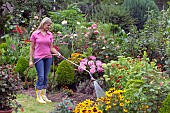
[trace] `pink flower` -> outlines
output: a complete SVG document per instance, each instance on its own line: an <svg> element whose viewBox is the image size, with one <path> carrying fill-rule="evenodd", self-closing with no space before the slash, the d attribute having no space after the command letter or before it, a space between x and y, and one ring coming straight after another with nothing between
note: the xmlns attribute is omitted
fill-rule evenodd
<svg viewBox="0 0 170 113"><path fill-rule="evenodd" d="M91 65L90 68L96 68L96 65Z"/></svg>
<svg viewBox="0 0 170 113"><path fill-rule="evenodd" d="M90 66L95 65L94 63L95 62L91 60L91 61L88 62L89 67Z"/></svg>
<svg viewBox="0 0 170 113"><path fill-rule="evenodd" d="M38 19L38 16L34 16L34 19Z"/></svg>
<svg viewBox="0 0 170 113"><path fill-rule="evenodd" d="M97 71L96 70L95 68L91 68L90 71L91 74L93 74Z"/></svg>
<svg viewBox="0 0 170 113"><path fill-rule="evenodd" d="M103 63L101 61L97 60L96 63L97 67L101 67Z"/></svg>
<svg viewBox="0 0 170 113"><path fill-rule="evenodd" d="M94 34L96 35L100 33L99 32L98 30L94 30Z"/></svg>
<svg viewBox="0 0 170 113"><path fill-rule="evenodd" d="M82 64L80 64L79 68L78 66L78 71L81 72L83 72L86 68L86 66Z"/></svg>
<svg viewBox="0 0 170 113"><path fill-rule="evenodd" d="M119 46L114 47L117 49L118 49L121 47Z"/></svg>
<svg viewBox="0 0 170 113"><path fill-rule="evenodd" d="M14 45L12 43L11 46L12 50L14 50L15 52L16 49Z"/></svg>
<svg viewBox="0 0 170 113"><path fill-rule="evenodd" d="M80 63L81 64L87 65L88 59L86 58L84 59L82 59Z"/></svg>
<svg viewBox="0 0 170 113"><path fill-rule="evenodd" d="M97 24L92 24L91 28L93 29L97 29Z"/></svg>
<svg viewBox="0 0 170 113"><path fill-rule="evenodd" d="M92 60L96 60L96 57L94 56L88 56L88 58Z"/></svg>
<svg viewBox="0 0 170 113"><path fill-rule="evenodd" d="M91 27L88 27L88 30L91 30Z"/></svg>
<svg viewBox="0 0 170 113"><path fill-rule="evenodd" d="M89 36L87 33L83 36L86 38Z"/></svg>
<svg viewBox="0 0 170 113"><path fill-rule="evenodd" d="M107 41L105 39L104 41L105 45Z"/></svg>
<svg viewBox="0 0 170 113"><path fill-rule="evenodd" d="M97 67L97 71L99 72L103 72L105 70L101 67Z"/></svg>
<svg viewBox="0 0 170 113"><path fill-rule="evenodd" d="M161 81L160 86L163 86L163 82L162 83Z"/></svg>
<svg viewBox="0 0 170 113"><path fill-rule="evenodd" d="M72 107L68 106L68 110L72 110Z"/></svg>

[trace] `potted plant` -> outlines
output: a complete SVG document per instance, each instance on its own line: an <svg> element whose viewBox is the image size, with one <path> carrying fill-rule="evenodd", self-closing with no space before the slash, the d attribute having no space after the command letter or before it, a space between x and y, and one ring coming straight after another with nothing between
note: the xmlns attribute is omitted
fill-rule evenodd
<svg viewBox="0 0 170 113"><path fill-rule="evenodd" d="M17 108L21 107L20 106L16 101L16 96L17 92L21 87L20 83L19 80L20 82L18 75L14 73L13 68L11 65L4 65L4 64L0 66L0 113L12 113L12 112L14 109L17 113Z"/></svg>

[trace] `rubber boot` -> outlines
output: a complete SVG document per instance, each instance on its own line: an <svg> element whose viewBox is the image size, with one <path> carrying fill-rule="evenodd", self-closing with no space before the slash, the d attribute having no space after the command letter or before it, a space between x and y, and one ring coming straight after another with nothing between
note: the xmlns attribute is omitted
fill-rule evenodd
<svg viewBox="0 0 170 113"><path fill-rule="evenodd" d="M37 102L45 104L47 102L43 100L41 94L42 90L40 90L36 89L36 96L37 96L36 100Z"/></svg>
<svg viewBox="0 0 170 113"><path fill-rule="evenodd" d="M46 102L53 102L47 98L46 93L46 89L42 89L41 95L43 100Z"/></svg>

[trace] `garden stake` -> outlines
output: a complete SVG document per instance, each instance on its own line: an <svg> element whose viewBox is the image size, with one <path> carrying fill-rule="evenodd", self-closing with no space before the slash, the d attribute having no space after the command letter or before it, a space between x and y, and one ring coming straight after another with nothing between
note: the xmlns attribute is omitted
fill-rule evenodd
<svg viewBox="0 0 170 113"><path fill-rule="evenodd" d="M89 73L91 81L93 82L95 91L96 93L96 97L98 98L102 97L106 97L105 93L98 83L97 83L96 79L94 79L91 73L87 70L82 68L83 70ZM63 59L78 67L80 66L78 65L75 63L69 60L64 57L63 58ZM46 57L47 56L54 55L54 56L57 54L49 54L51 55L46 55L41 58L34 63L34 65L42 59ZM30 66L27 70L26 75L27 75L30 68L31 68ZM82 67L80 67L80 68L81 68Z"/></svg>

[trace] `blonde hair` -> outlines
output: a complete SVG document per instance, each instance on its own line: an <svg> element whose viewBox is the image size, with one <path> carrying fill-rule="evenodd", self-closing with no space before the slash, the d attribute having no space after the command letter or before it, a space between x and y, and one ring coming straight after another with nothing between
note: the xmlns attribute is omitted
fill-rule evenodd
<svg viewBox="0 0 170 113"><path fill-rule="evenodd" d="M42 27L45 26L43 25L48 23L52 24L52 22L50 18L46 17L44 18L43 18L39 25L38 29L42 29Z"/></svg>

